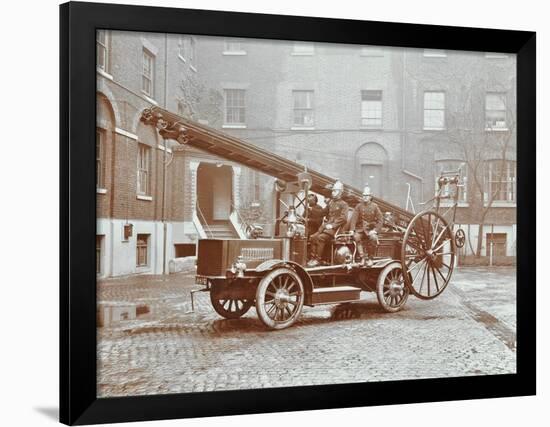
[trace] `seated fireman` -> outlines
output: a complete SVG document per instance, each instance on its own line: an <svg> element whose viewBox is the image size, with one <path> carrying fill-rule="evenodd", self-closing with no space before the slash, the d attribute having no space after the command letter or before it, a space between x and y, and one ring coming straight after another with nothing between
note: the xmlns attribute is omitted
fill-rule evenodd
<svg viewBox="0 0 550 427"><path fill-rule="evenodd" d="M341 199L344 191L344 187L342 182L336 181L332 187L331 198L322 212L326 217L325 221L319 228L317 232L310 236L311 249L310 260L307 265L311 267L319 265L322 257L325 244L331 241L339 228L347 222L348 203Z"/></svg>
<svg viewBox="0 0 550 427"><path fill-rule="evenodd" d="M372 193L370 188L366 186L363 191L362 196L362 201L357 204L354 210L351 221L351 230L354 231L354 239L357 244L357 250L363 262L368 266L372 266L372 258L375 254L378 243L378 235L383 224L383 216L377 204L372 199ZM363 245L363 240L366 240L367 258L365 256Z"/></svg>
<svg viewBox="0 0 550 427"><path fill-rule="evenodd" d="M318 204L318 199L317 195L313 193L309 193L308 196L308 232L308 236L312 235L318 230L322 223L325 215L324 208Z"/></svg>

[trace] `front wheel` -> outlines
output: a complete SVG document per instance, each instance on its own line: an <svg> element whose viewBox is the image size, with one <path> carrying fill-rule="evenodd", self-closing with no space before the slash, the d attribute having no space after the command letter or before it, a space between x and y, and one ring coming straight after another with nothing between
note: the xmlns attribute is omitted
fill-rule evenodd
<svg viewBox="0 0 550 427"><path fill-rule="evenodd" d="M293 270L285 267L281 267L273 270L261 279L256 292L256 307L257 313L261 321L268 327L272 329L283 329L290 326L297 320L301 313L304 301L304 288L301 280L297 273Z"/></svg>
<svg viewBox="0 0 550 427"><path fill-rule="evenodd" d="M380 273L378 277L376 291L378 301L383 309L388 312L394 313L402 309L408 298L409 294L409 290L404 282L402 271L401 263L397 262L392 262L385 267Z"/></svg>

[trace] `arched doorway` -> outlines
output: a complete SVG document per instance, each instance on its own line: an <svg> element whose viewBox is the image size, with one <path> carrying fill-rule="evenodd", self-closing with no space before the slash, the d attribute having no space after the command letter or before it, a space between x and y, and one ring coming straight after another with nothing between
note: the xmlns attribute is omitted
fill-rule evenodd
<svg viewBox="0 0 550 427"><path fill-rule="evenodd" d="M200 162L197 172L197 211L200 221L208 223L225 222L229 220L232 208L232 177L233 172L231 166L225 165Z"/></svg>
<svg viewBox="0 0 550 427"><path fill-rule="evenodd" d="M368 184L376 196L384 198L387 169L388 155L385 149L380 145L372 141L361 146L356 153L355 184L360 188Z"/></svg>

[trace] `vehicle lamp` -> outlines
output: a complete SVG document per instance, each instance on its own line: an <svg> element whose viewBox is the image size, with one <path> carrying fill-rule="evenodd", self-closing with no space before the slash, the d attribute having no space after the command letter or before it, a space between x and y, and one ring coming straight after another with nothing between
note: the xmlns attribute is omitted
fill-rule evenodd
<svg viewBox="0 0 550 427"><path fill-rule="evenodd" d="M243 278L244 276L244 272L246 271L247 267L246 263L244 263L243 258L242 256L238 256L235 262L231 265L230 272L235 276L238 278Z"/></svg>
<svg viewBox="0 0 550 427"><path fill-rule="evenodd" d="M286 234L287 237L291 238L295 236L296 232L297 229L295 224L291 223L289 223L287 227Z"/></svg>
<svg viewBox="0 0 550 427"><path fill-rule="evenodd" d="M294 224L298 222L298 219L296 214L296 210L294 206L290 206L289 209L287 217L285 222L287 222L290 226L290 224Z"/></svg>

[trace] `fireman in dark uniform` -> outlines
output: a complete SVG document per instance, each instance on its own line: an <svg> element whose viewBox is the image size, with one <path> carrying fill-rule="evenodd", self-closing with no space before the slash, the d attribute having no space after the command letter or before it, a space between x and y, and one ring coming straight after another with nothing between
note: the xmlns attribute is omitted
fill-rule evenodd
<svg viewBox="0 0 550 427"><path fill-rule="evenodd" d="M312 235L318 230L322 223L325 215L324 210L318 203L317 195L313 193L308 193L308 236Z"/></svg>
<svg viewBox="0 0 550 427"><path fill-rule="evenodd" d="M356 205L351 222L351 230L354 231L354 239L357 244L357 250L363 262L369 267L373 265L372 258L375 254L378 243L378 235L383 224L383 216L377 204L372 199L372 193L370 188L366 186L363 191L362 196L362 201ZM363 241L366 241L367 257L365 257Z"/></svg>
<svg viewBox="0 0 550 427"><path fill-rule="evenodd" d="M322 257L324 248L327 243L331 242L338 229L347 222L348 203L341 199L344 189L342 182L336 181L332 188L332 198L322 212L326 217L325 221L319 228L317 232L310 237L311 249L310 259L307 264L310 267L318 266Z"/></svg>

